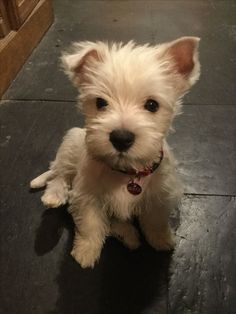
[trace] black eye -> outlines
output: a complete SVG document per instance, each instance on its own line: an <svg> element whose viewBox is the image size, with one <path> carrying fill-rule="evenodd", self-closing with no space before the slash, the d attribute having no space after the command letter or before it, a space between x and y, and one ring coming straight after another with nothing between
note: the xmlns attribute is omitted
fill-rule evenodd
<svg viewBox="0 0 236 314"><path fill-rule="evenodd" d="M96 102L97 109L101 109L107 106L108 105L107 101L102 98L98 98L97 97Z"/></svg>
<svg viewBox="0 0 236 314"><path fill-rule="evenodd" d="M159 103L156 101L152 99L148 99L145 104L144 106L146 110L150 111L151 112L155 112L157 111L159 107Z"/></svg>

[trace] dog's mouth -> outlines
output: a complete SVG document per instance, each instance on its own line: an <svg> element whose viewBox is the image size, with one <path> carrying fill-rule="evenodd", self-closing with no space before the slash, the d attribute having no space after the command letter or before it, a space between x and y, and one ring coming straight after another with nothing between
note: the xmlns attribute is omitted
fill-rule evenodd
<svg viewBox="0 0 236 314"><path fill-rule="evenodd" d="M125 170L126 169L131 167L131 163L132 163L130 158L129 158L127 153L120 152L115 155L112 156L112 158L109 156L106 157L108 158L104 158L104 162L110 166L110 168L120 168Z"/></svg>
<svg viewBox="0 0 236 314"><path fill-rule="evenodd" d="M150 161L141 160L136 158L135 159L130 156L128 152L120 152L113 158L109 158L107 161L109 165L112 169L117 169L126 172L130 170L131 169L141 169L148 165L149 165Z"/></svg>
<svg viewBox="0 0 236 314"><path fill-rule="evenodd" d="M129 164L129 167L125 169L120 167L118 168L114 168L112 169L129 175L134 175L138 178L140 178L144 176L146 176L154 172L160 165L163 159L163 150L161 150L157 160L154 161L150 164L146 164L144 167L142 164L141 168L137 167L131 167Z"/></svg>
<svg viewBox="0 0 236 314"><path fill-rule="evenodd" d="M104 155L100 156L96 155L97 156L93 155L93 158L97 160L98 161L102 162L112 169L120 169L125 171L134 167L137 163L138 162L134 162L127 152L119 152L119 153L112 155Z"/></svg>
<svg viewBox="0 0 236 314"><path fill-rule="evenodd" d="M127 158L127 153L121 152L119 153L118 154L118 159L120 160L124 160L125 158L126 156Z"/></svg>

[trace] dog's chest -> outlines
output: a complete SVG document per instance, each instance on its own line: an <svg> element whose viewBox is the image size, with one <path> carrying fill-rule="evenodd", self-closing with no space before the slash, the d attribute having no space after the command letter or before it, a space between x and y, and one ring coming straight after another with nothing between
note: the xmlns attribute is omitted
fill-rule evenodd
<svg viewBox="0 0 236 314"><path fill-rule="evenodd" d="M100 195L103 206L105 206L109 213L121 219L127 219L129 218L141 209L141 204L145 197L145 192L148 187L150 181L150 177L146 177L139 180L130 177L130 176L118 173L113 172L112 175L107 174L101 179L103 191ZM137 185L140 193L139 194L133 193L130 189L130 184L136 185Z"/></svg>
<svg viewBox="0 0 236 314"><path fill-rule="evenodd" d="M80 196L89 195L97 202L100 208L104 210L109 214L125 220L129 218L142 208L145 197L146 191L149 187L152 175L140 178L140 180L134 178L128 175L113 170L94 161L89 161L81 170L75 181L74 189L78 191ZM131 181L134 183L139 185L141 190L139 194L136 195L131 193L128 188Z"/></svg>

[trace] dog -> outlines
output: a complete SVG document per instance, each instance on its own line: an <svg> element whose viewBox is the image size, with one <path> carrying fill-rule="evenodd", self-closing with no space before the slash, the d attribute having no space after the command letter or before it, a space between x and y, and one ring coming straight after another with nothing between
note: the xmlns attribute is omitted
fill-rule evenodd
<svg viewBox="0 0 236 314"><path fill-rule="evenodd" d="M147 45L138 45L132 41L125 43L81 42L73 44L71 50L63 54L62 61L65 72L79 91L78 105L85 117L85 128L72 128L66 135L48 171L31 181L31 188L47 187L41 200L46 207L57 207L67 203L75 224L75 234L72 255L82 268L93 267L99 259L106 236L114 236L121 240L129 249L136 249L140 244L138 231L132 224L132 218L137 217L142 231L148 243L157 250L172 250L175 243L168 221L169 211L179 205L182 193L181 184L176 174L176 162L166 140L174 117L180 112L182 97L200 77L200 65L198 55L199 37L183 37L174 41L154 46Z"/></svg>

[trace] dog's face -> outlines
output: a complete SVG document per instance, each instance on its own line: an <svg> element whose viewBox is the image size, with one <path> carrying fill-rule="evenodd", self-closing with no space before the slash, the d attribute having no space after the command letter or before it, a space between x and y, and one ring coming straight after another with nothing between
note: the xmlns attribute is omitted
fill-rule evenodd
<svg viewBox="0 0 236 314"><path fill-rule="evenodd" d="M176 41L154 47L146 46L138 46L131 42L125 45L121 44L112 44L84 42L75 44L73 53L64 55L62 59L66 72L79 89L80 94L79 98L81 108L85 115L87 132L86 142L89 153L97 159L102 160L112 167L124 169L131 168L138 168L149 165L159 156L163 140L170 128L173 118L180 107L180 100L185 93L198 79L200 72L197 52L199 39L192 37L185 37Z"/></svg>

